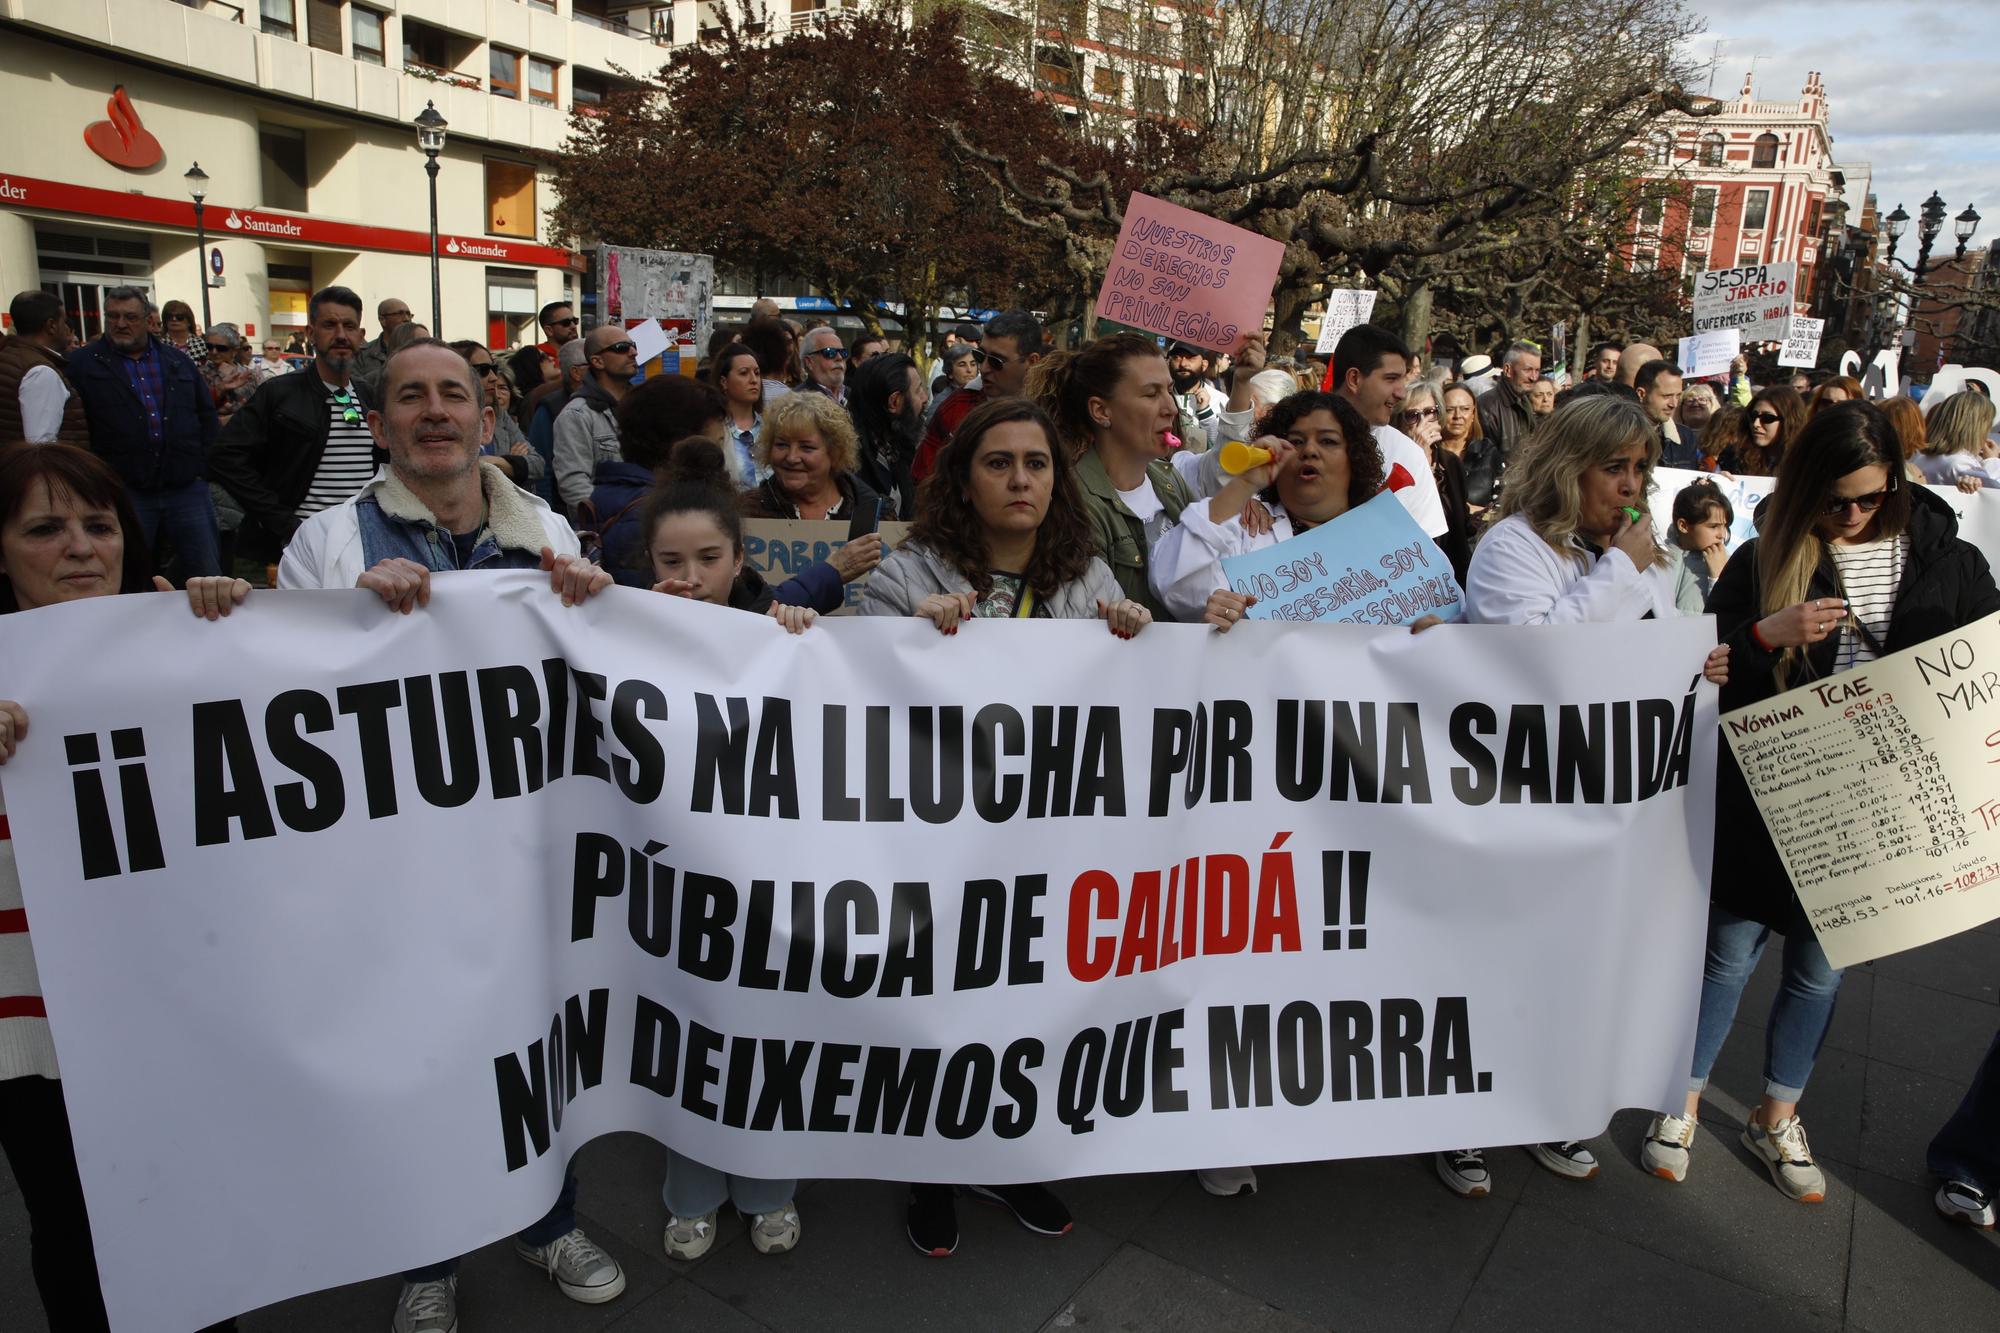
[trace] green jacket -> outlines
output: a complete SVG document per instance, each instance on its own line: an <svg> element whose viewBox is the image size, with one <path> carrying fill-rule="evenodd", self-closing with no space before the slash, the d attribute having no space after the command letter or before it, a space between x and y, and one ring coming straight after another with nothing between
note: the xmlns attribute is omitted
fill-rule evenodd
<svg viewBox="0 0 2000 1333"><path fill-rule="evenodd" d="M1172 619L1162 602L1155 596L1149 584L1150 555L1143 522L1125 505L1108 475L1096 450L1085 451L1077 466L1077 479L1099 556L1108 564L1126 598L1145 604L1158 621ZM1172 464L1161 458L1148 463L1147 475L1170 523L1176 522L1192 498Z"/></svg>

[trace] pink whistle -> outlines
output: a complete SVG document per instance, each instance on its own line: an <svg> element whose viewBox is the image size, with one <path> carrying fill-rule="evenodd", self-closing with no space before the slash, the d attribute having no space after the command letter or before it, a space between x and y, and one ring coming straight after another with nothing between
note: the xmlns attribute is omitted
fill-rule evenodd
<svg viewBox="0 0 2000 1333"><path fill-rule="evenodd" d="M1169 449L1177 449L1181 447L1183 442L1180 437L1171 431L1163 432L1164 441Z"/></svg>

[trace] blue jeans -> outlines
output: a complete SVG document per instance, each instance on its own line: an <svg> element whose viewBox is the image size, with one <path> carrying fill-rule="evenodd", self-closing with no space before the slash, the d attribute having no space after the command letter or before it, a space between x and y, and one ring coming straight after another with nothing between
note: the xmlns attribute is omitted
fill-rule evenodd
<svg viewBox="0 0 2000 1333"><path fill-rule="evenodd" d="M216 517L207 480L196 480L182 487L156 491L129 490L148 547L156 551L162 533L172 542L182 578L220 574Z"/></svg>
<svg viewBox="0 0 2000 1333"><path fill-rule="evenodd" d="M1781 984L1770 1014L1766 1032L1765 1095L1777 1102L1798 1102L1829 1028L1843 972L1830 966L1802 910L1795 901L1785 937ZM1770 938L1771 928L1711 905L1706 956L1689 1089L1701 1092L1735 1017L1742 993Z"/></svg>
<svg viewBox="0 0 2000 1333"><path fill-rule="evenodd" d="M723 1202L731 1202L745 1216L773 1212L794 1198L797 1184L796 1179L770 1180L726 1174L669 1148L668 1170L662 1189L663 1198L671 1217L696 1218L718 1210Z"/></svg>
<svg viewBox="0 0 2000 1333"><path fill-rule="evenodd" d="M576 1228L574 1205L578 1186L573 1170L567 1173L557 1201L543 1218L517 1234L517 1241L537 1249L565 1235ZM440 1263L402 1273L404 1281L412 1283L438 1281L455 1274L461 1260L455 1257Z"/></svg>
<svg viewBox="0 0 2000 1333"><path fill-rule="evenodd" d="M1932 1174L1946 1181L1958 1180L1971 1183L1990 1195L2000 1192L2000 1034L1996 1034L1959 1108L1931 1142L1927 1154L1927 1165Z"/></svg>

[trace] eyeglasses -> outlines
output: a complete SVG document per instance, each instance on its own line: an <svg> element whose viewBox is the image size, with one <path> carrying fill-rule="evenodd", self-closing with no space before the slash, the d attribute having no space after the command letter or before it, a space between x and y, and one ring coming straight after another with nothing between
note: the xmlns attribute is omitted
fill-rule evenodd
<svg viewBox="0 0 2000 1333"><path fill-rule="evenodd" d="M1400 415L1405 421L1432 420L1437 420L1439 416L1438 410L1435 406L1418 409L1411 409L1403 411Z"/></svg>
<svg viewBox="0 0 2000 1333"><path fill-rule="evenodd" d="M360 423L362 416L357 400L353 396L350 390L343 389L331 395L331 402L338 411L341 421L347 425L355 425Z"/></svg>
<svg viewBox="0 0 2000 1333"><path fill-rule="evenodd" d="M547 321L547 327L553 327L575 326L579 321L576 316L569 317Z"/></svg>
<svg viewBox="0 0 2000 1333"><path fill-rule="evenodd" d="M496 364L492 362L486 363L472 363L474 368L481 377L493 376L499 372Z"/></svg>
<svg viewBox="0 0 2000 1333"><path fill-rule="evenodd" d="M637 350L636 343L628 340L611 344L600 349L600 354L614 353L619 354L630 354Z"/></svg>
<svg viewBox="0 0 2000 1333"><path fill-rule="evenodd" d="M1854 497L1836 497L1826 502L1823 513L1831 518L1843 518L1851 505L1864 514L1876 512L1895 490L1893 486L1886 489Z"/></svg>
<svg viewBox="0 0 2000 1333"><path fill-rule="evenodd" d="M1781 423L1783 418L1777 414L1765 412L1751 413L1751 420L1758 423L1768 425L1776 425Z"/></svg>
<svg viewBox="0 0 2000 1333"><path fill-rule="evenodd" d="M1004 369L1012 358L999 354L982 350L976 354L975 359L980 361L996 370Z"/></svg>
<svg viewBox="0 0 2000 1333"><path fill-rule="evenodd" d="M808 355L819 356L831 360L838 361L846 359L847 352L839 346L831 346L808 353Z"/></svg>

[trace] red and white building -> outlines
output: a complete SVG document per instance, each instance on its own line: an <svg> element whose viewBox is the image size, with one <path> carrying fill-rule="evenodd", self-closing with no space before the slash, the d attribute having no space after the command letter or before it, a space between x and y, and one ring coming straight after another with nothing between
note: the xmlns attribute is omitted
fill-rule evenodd
<svg viewBox="0 0 2000 1333"><path fill-rule="evenodd" d="M1779 263L1797 263L1796 309L1807 310L1821 263L1825 207L1831 201L1866 197L1866 175L1851 187L1843 170L1833 159L1825 88L1817 72L1812 72L1798 101L1758 101L1748 74L1736 100L1697 99L1700 106L1721 108L1714 116L1673 116L1645 142L1646 176L1688 188L1684 202L1678 189L1663 206L1647 206L1635 221L1630 260L1636 269L1671 265L1689 276L1702 270Z"/></svg>

